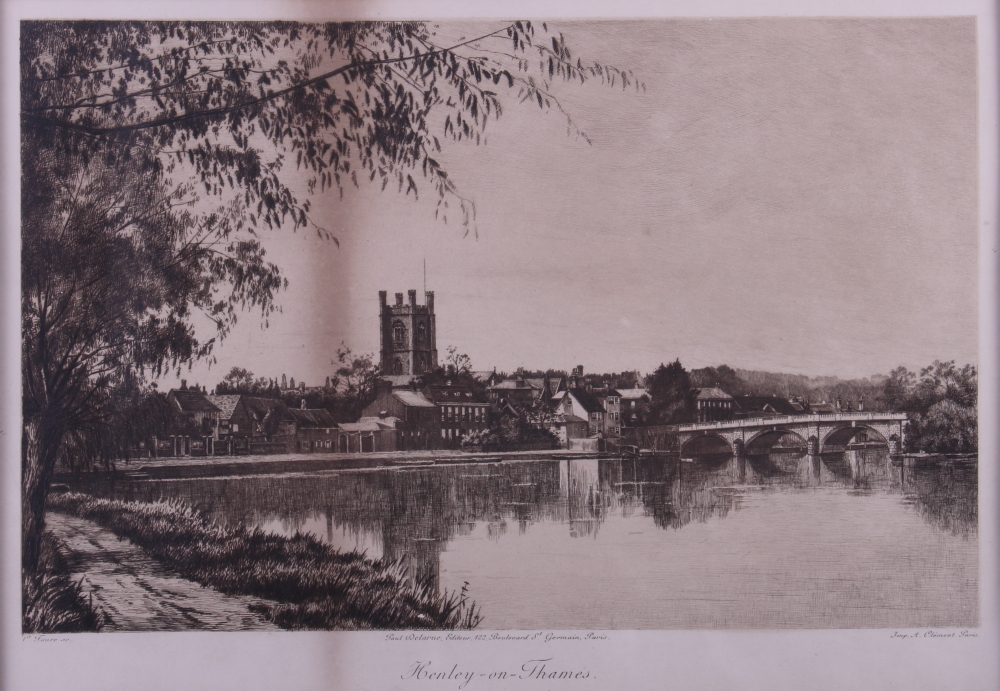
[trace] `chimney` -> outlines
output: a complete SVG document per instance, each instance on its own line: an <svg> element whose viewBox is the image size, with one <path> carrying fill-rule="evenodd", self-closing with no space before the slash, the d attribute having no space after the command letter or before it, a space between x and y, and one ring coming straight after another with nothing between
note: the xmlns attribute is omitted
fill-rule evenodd
<svg viewBox="0 0 1000 691"><path fill-rule="evenodd" d="M411 288L408 292L408 303L411 308L416 307L417 304L416 299L416 290Z"/></svg>
<svg viewBox="0 0 1000 691"><path fill-rule="evenodd" d="M300 410L305 410L306 408L306 401L303 397L300 402Z"/></svg>
<svg viewBox="0 0 1000 691"><path fill-rule="evenodd" d="M380 305L381 308L385 308L387 305L387 291L379 291L379 295Z"/></svg>
<svg viewBox="0 0 1000 691"><path fill-rule="evenodd" d="M186 380L182 378L180 388L182 390L187 390L187 387Z"/></svg>
<svg viewBox="0 0 1000 691"><path fill-rule="evenodd" d="M401 293L395 293L395 306L398 307L402 307L403 305L403 294Z"/></svg>
<svg viewBox="0 0 1000 691"><path fill-rule="evenodd" d="M434 313L434 291L425 291L425 303L427 307L430 314Z"/></svg>

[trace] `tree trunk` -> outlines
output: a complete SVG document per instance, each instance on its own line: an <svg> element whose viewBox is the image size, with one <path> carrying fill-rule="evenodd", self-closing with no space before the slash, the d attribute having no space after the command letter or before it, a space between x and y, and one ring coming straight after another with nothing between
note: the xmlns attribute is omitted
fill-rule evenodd
<svg viewBox="0 0 1000 691"><path fill-rule="evenodd" d="M47 422L44 415L37 415L25 421L22 445L22 480L21 484L22 496L22 567L24 574L34 574L37 570L44 524L45 503L49 484L57 456L57 452L62 435L57 426Z"/></svg>

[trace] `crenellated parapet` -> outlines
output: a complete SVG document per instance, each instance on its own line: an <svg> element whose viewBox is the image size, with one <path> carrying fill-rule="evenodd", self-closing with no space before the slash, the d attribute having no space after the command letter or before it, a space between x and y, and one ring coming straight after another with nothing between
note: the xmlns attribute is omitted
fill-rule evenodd
<svg viewBox="0 0 1000 691"><path fill-rule="evenodd" d="M404 303L404 293L396 293L394 304L389 304L386 291L379 291L380 307L380 365L383 373L389 375L417 375L438 367L438 356L436 342L436 318L434 312L434 293L430 291L425 292L425 305L417 304L417 291L411 288Z"/></svg>

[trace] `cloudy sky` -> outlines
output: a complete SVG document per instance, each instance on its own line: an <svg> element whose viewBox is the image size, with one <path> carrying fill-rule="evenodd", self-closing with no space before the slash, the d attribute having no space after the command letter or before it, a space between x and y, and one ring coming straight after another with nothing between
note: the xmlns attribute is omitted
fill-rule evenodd
<svg viewBox="0 0 1000 691"><path fill-rule="evenodd" d="M557 24L576 55L631 68L645 84L645 91L610 89L597 83L566 85L559 92L563 104L593 144L571 134L561 114L510 102L501 120L489 123L486 146L453 145L442 158L463 194L476 202L478 238L434 218L434 201L366 187L314 199L316 217L339 237L340 248L307 232L280 231L265 237L269 253L291 282L267 330L250 314L218 349L215 366L197 365L184 378L212 386L235 364L259 374L322 383L339 343L367 353L378 348L378 291L422 290L425 258L428 288L436 294L439 351L452 344L470 355L476 369L567 368L582 363L587 371L650 370L677 357L687 368L718 364L815 375L866 376L904 365L914 369L938 359L977 362L977 182L975 25L972 19L701 19ZM464 35L482 27L443 25L442 33Z"/></svg>

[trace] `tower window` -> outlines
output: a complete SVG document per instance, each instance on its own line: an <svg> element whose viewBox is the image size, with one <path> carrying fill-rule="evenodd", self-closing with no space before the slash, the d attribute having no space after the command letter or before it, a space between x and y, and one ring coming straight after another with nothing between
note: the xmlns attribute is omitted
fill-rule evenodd
<svg viewBox="0 0 1000 691"><path fill-rule="evenodd" d="M403 323L397 320L393 326L393 340L396 345L404 345L406 342L406 329Z"/></svg>
<svg viewBox="0 0 1000 691"><path fill-rule="evenodd" d="M423 345L426 343L427 328L425 323L422 322L417 325L417 342Z"/></svg>
<svg viewBox="0 0 1000 691"><path fill-rule="evenodd" d="M403 364L401 359L397 357L393 362L393 370L394 374L403 374Z"/></svg>

